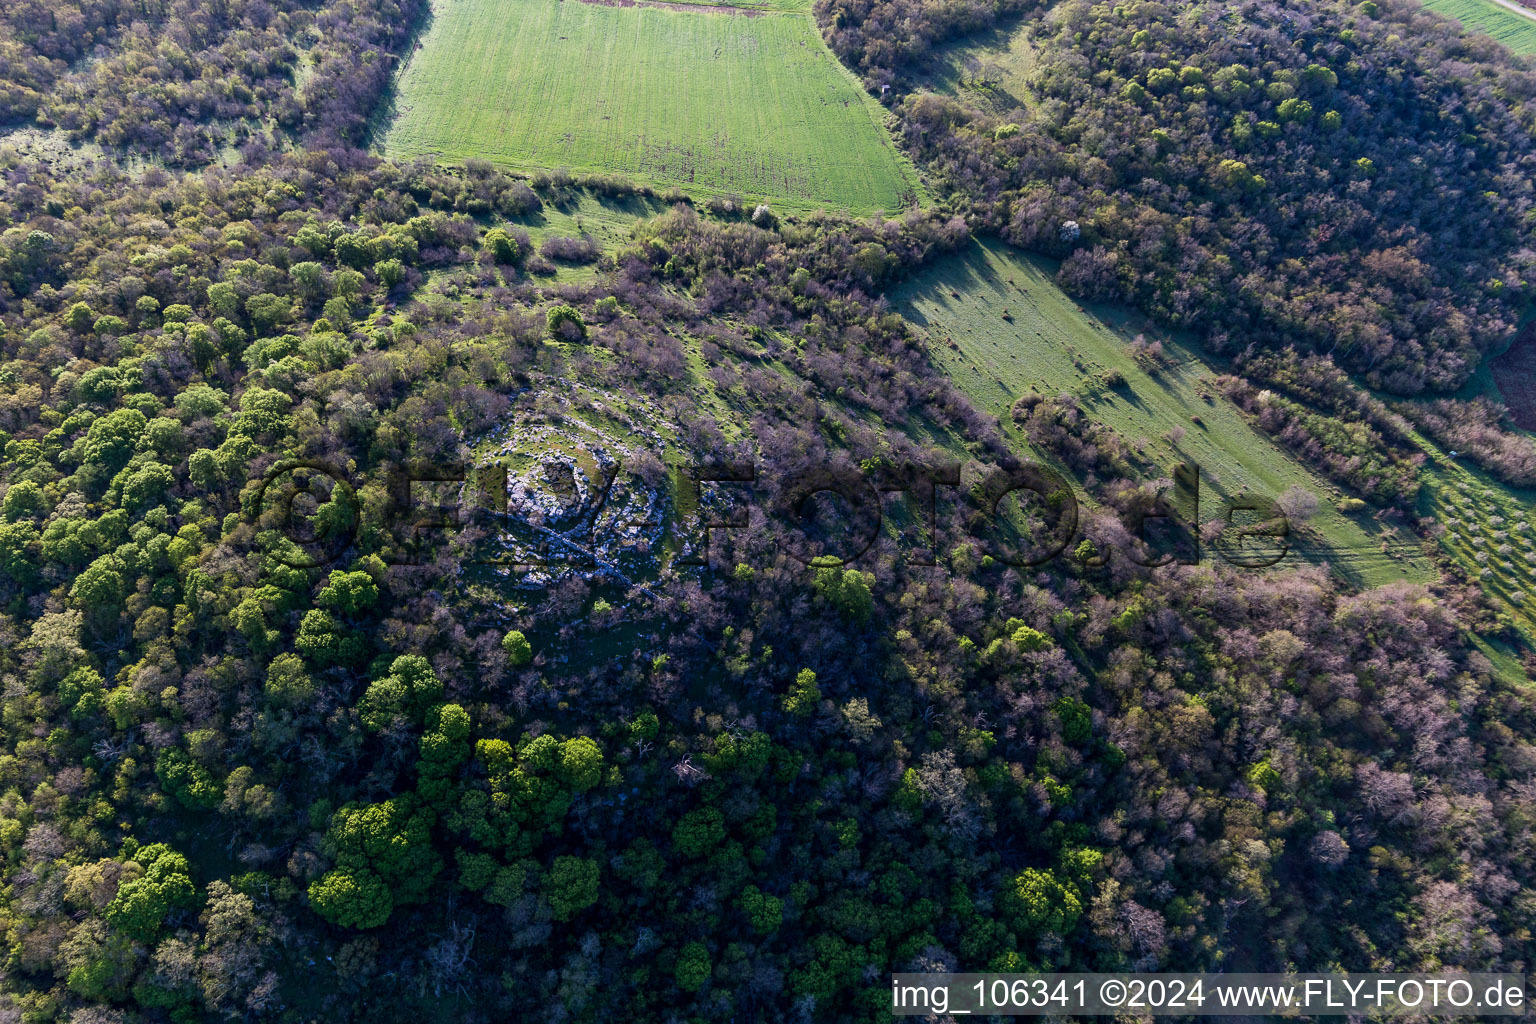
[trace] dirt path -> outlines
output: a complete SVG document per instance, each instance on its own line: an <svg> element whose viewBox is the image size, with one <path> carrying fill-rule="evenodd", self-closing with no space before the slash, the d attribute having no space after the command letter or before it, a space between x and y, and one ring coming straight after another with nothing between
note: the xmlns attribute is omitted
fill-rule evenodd
<svg viewBox="0 0 1536 1024"><path fill-rule="evenodd" d="M1531 20L1536 21L1536 12L1531 9L1511 0L1492 0L1498 5L1523 16Z"/></svg>

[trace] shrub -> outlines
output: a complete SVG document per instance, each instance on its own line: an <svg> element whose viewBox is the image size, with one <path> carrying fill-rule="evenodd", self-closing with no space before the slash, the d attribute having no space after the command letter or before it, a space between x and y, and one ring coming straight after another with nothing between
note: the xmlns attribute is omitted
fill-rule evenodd
<svg viewBox="0 0 1536 1024"><path fill-rule="evenodd" d="M554 339L572 342L585 340L587 333L587 326L580 312L570 305L558 305L549 310L546 320L548 332Z"/></svg>
<svg viewBox="0 0 1536 1024"><path fill-rule="evenodd" d="M510 663L516 667L523 667L531 663L533 656L532 646L520 630L512 630L507 632L503 638L501 645L504 651L508 654Z"/></svg>
<svg viewBox="0 0 1536 1024"><path fill-rule="evenodd" d="M593 263L599 258L600 252L597 246L590 239L583 237L552 236L544 240L539 252L548 259L574 263Z"/></svg>

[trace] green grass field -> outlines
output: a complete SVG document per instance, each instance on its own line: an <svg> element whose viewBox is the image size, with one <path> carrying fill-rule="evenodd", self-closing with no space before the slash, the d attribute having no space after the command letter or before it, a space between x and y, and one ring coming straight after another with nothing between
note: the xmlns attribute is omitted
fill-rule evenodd
<svg viewBox="0 0 1536 1024"><path fill-rule="evenodd" d="M1486 33L1499 41L1516 53L1527 54L1536 53L1536 17L1528 17L1489 0L1424 0L1424 7L1460 21L1466 30Z"/></svg>
<svg viewBox="0 0 1536 1024"><path fill-rule="evenodd" d="M1037 54L1024 25L984 30L934 47L924 60L919 77L920 84L930 91L971 101L984 110L1002 117L1019 108L1029 109L1031 101L1028 79L1036 64Z"/></svg>
<svg viewBox="0 0 1536 1024"><path fill-rule="evenodd" d="M811 10L810 0L637 0L641 3L671 3L686 7L695 7L699 6L733 8L752 10L805 13Z"/></svg>
<svg viewBox="0 0 1536 1024"><path fill-rule="evenodd" d="M1395 579L1429 580L1435 572L1411 536L1382 526L1367 516L1344 516L1333 507L1343 494L1265 437L1210 383L1214 373L1195 350L1123 308L1095 305L1082 308L1054 284L1054 264L988 241L933 266L891 296L895 308L927 332L931 356L980 407L1001 417L1010 430L1012 403L1032 390L1044 395L1075 394L1086 415L1109 426L1167 474L1183 458L1201 467L1202 521L1219 517L1223 497L1247 492L1275 499L1291 486L1303 487L1319 498L1319 510L1292 550L1310 561L1327 561L1343 576L1360 585L1379 585ZM1165 365L1151 374L1132 357L1127 344L1142 332L1163 344ZM1111 390L1095 379L1110 367L1123 373L1127 385Z"/></svg>
<svg viewBox="0 0 1536 1024"><path fill-rule="evenodd" d="M623 7L569 0L438 0L427 35L398 80L393 121L383 135L383 149L391 156L433 154L452 161L479 156L513 168L568 167L575 171L616 173L650 184L709 194L731 193L799 209L821 207L859 214L897 210L919 193L915 171L896 151L882 125L883 111L826 49L808 13L762 13L662 4ZM804 0L773 0L777 4L804 4Z"/></svg>

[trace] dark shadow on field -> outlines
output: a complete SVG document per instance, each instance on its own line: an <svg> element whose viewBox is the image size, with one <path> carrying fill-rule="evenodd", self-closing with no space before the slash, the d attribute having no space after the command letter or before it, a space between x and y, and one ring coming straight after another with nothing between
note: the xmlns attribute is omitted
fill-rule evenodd
<svg viewBox="0 0 1536 1024"><path fill-rule="evenodd" d="M365 126L361 149L372 150L377 145L398 114L397 104L399 79L421 45L421 41L433 23L435 15L431 3L427 2L422 13L411 27L405 40L402 51L396 55L398 61L390 76L389 83Z"/></svg>
<svg viewBox="0 0 1536 1024"><path fill-rule="evenodd" d="M1489 365L1496 385L1504 397L1514 422L1525 431L1536 431L1536 320L1532 320L1521 329L1508 349L1491 360Z"/></svg>
<svg viewBox="0 0 1536 1024"><path fill-rule="evenodd" d="M615 196L572 188L553 201L547 201L547 206L569 216L576 215L583 196L587 197L605 210L614 214L643 219L656 217L670 209L669 204L659 198L637 195ZM550 227L552 222L545 209L541 209L508 219L508 223L536 229Z"/></svg>
<svg viewBox="0 0 1536 1024"><path fill-rule="evenodd" d="M997 114L1026 106L1023 98L1015 95L997 82L986 82L976 77L974 72L964 66L965 51L980 48L1005 51L1027 18L1023 15L1006 18L986 28L946 42L936 47L922 59L914 75L919 83L936 91L954 94L969 93L973 98L982 99Z"/></svg>
<svg viewBox="0 0 1536 1024"><path fill-rule="evenodd" d="M983 287L1002 295L1014 294L1021 304L1041 308L1028 287L1012 278L1004 278L987 257L988 250L995 248L1028 265L1043 277L1035 286L1052 288L1060 262L992 240L976 241L961 252L945 257L928 270L920 285L911 280L903 284L893 308L908 321L926 329L936 326L917 306L928 301L949 313L958 310L967 290ZM1063 300L1075 303L1092 329L1112 334L1112 346L1124 348L1126 334L1133 333L1135 315L1111 304L1079 302L1063 293ZM1172 393L1171 379L1180 379L1201 358L1168 331L1155 329L1172 359L1154 372L1145 372L1145 382ZM1147 409L1146 402L1135 386L1125 383L1110 388L1073 392L1084 405L1100 402L1124 402L1135 409ZM937 337L936 331L929 334L932 345L943 345L949 339ZM1053 344L1061 340L1037 330L1038 335ZM1010 330L1014 325L1011 318L1007 319Z"/></svg>
<svg viewBox="0 0 1536 1024"><path fill-rule="evenodd" d="M973 379L980 365L979 385L1011 401L1020 391L997 377L1019 383L1018 375L988 369L987 360L1010 360L1014 370L1029 372L1030 351L1007 351L1016 348L1062 352L1082 362L1070 384L1062 378L1059 360L1033 376L1042 392L1071 392L1089 417L1108 417L1111 407L1156 421L1170 419L1185 426L1188 434L1170 444L1175 456L1205 466L1212 445L1234 460L1230 442L1216 439L1206 411L1227 403L1213 377L1228 371L1226 362L1186 332L1158 326L1132 308L1036 292L1054 286L1058 261L1025 252L993 239L979 239L960 252L945 256L891 291L892 308L921 330L931 359L950 365L954 381ZM1346 551L1317 529L1298 523L1289 538L1289 551L1273 570L1296 568L1304 563L1323 564L1352 585L1367 586L1388 565L1422 558L1421 544L1400 526L1367 513L1345 516L1359 530ZM1249 491L1251 476L1240 470L1228 480L1213 468L1201 470L1201 522L1223 516L1229 501ZM1138 335L1162 345L1156 366L1133 356L1128 347ZM1020 321L1012 326L992 325L987 318L996 305L1015 302ZM1255 432L1255 439L1264 443L1255 457L1290 458L1273 440ZM1113 386L1099 375L1103 366L1123 371L1127 382ZM1156 477L1168 472L1165 458L1137 461ZM1054 330L1054 319L1069 315L1058 303L1071 302L1073 323ZM1135 369L1106 355L1116 350L1131 358ZM1001 263L988 254L1004 252L1013 263ZM1015 273L1014 264L1027 264L1030 270ZM1101 332L1090 340L1082 331Z"/></svg>
<svg viewBox="0 0 1536 1024"><path fill-rule="evenodd" d="M910 322L926 328L931 324L916 306L917 301L930 300L947 309L952 308L966 289L980 284L1001 288L999 276L986 260L979 243L973 242L964 251L943 258L928 275L928 282L921 287L908 284L905 290L905 297L895 305L899 313Z"/></svg>

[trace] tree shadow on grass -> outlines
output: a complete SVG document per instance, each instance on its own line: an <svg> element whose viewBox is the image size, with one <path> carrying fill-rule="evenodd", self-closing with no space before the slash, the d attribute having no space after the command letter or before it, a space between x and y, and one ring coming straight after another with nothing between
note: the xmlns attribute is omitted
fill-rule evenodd
<svg viewBox="0 0 1536 1024"><path fill-rule="evenodd" d="M400 79L417 53L435 18L432 4L428 1L406 36L401 52L396 54L398 62L391 74L388 85L365 125L360 147L372 151L381 149L384 136L400 112L398 108L398 95Z"/></svg>

